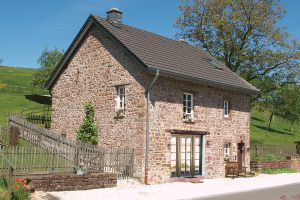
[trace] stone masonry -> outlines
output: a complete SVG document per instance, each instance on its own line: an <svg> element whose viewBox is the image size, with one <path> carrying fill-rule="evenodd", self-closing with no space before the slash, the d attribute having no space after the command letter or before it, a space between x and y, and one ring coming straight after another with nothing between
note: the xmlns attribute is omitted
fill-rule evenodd
<svg viewBox="0 0 300 200"><path fill-rule="evenodd" d="M113 174L105 173L94 173L90 174L81 175L71 174L55 174L32 176L25 176L20 178L27 179L31 180L30 184L30 188L39 191L65 191L86 190L102 188L108 188L117 186L117 175Z"/></svg>
<svg viewBox="0 0 300 200"><path fill-rule="evenodd" d="M84 118L84 105L90 101L95 105L95 121L99 131L99 145L106 146L112 146L131 147L135 149L135 171L134 176L142 180L144 176L144 168L146 113L146 102L145 89L154 77L146 73L144 69L128 52L100 30L92 27L88 32L83 41L72 56L71 60L52 88L52 121L51 128L65 134L69 137L74 138L79 127ZM225 173L223 150L223 143L229 141L232 145L232 159L237 160L237 143L241 142L242 136L247 150L249 146L250 109L250 97L241 93L185 81L160 76L155 84L151 93L150 143L149 166L149 180L151 184L170 182L170 149L171 133L166 130L171 129L207 131L211 134L205 136L205 158L204 177L224 177ZM194 94L194 119L192 123L183 122L183 92L188 92ZM126 98L126 103L124 116L117 116L116 109L117 86L125 84ZM230 118L223 118L223 99L230 100ZM250 168L250 152L245 149L245 166Z"/></svg>

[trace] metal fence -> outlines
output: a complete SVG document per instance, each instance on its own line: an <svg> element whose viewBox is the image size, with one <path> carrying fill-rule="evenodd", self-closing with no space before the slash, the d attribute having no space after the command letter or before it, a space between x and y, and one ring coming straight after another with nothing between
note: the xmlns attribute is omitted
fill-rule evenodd
<svg viewBox="0 0 300 200"><path fill-rule="evenodd" d="M44 128L49 129L51 124L51 114L52 110L50 106L45 106L42 108L34 108L28 109L22 112L20 115L21 116L29 122L30 122L33 124L41 126Z"/></svg>
<svg viewBox="0 0 300 200"><path fill-rule="evenodd" d="M250 151L252 156L258 157L259 156L265 156L271 154L278 156L285 156L296 155L297 153L295 144L279 144L275 145L271 144L253 144L255 145L251 145Z"/></svg>

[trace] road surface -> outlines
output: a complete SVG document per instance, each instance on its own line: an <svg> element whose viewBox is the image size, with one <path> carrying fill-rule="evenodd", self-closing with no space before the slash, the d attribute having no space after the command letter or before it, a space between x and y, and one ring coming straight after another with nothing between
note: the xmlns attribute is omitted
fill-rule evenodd
<svg viewBox="0 0 300 200"><path fill-rule="evenodd" d="M269 188L255 190L229 194L223 195L217 195L209 197L201 197L190 199L193 200L244 200L300 200L300 183L295 183L297 184L292 184L280 186Z"/></svg>

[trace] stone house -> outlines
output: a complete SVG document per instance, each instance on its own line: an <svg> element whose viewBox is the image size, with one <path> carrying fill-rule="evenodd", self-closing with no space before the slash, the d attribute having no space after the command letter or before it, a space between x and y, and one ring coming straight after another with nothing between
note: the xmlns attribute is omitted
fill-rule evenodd
<svg viewBox="0 0 300 200"><path fill-rule="evenodd" d="M224 177L225 171L224 167L225 159L236 161L249 168L250 158L249 154L250 102L251 95L256 94L258 90L234 73L203 50L187 43L182 40L178 41L122 24L122 11L116 9L112 9L107 12L107 19L90 15L70 46L47 84L47 88L51 90L52 100L52 120L51 129L62 132L71 138L75 138L75 133L84 117L84 105L90 101L95 105L95 122L99 129L99 144L105 146L114 146L131 147L135 149L135 176L148 184L169 182L173 177L203 176L208 178L219 177Z"/></svg>

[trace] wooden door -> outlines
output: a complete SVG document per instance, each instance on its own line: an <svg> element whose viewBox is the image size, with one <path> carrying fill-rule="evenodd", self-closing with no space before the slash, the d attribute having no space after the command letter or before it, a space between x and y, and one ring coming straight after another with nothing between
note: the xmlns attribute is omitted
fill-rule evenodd
<svg viewBox="0 0 300 200"><path fill-rule="evenodd" d="M241 168L244 166L244 145L246 144L242 143L238 143L238 167Z"/></svg>

